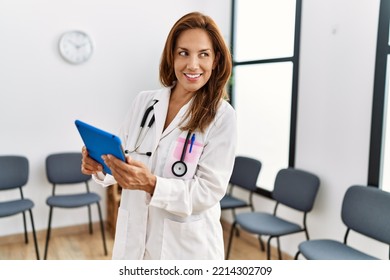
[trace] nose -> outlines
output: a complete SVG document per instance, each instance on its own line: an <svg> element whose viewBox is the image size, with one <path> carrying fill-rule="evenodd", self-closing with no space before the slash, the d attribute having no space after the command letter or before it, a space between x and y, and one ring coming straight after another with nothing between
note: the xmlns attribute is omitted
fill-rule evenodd
<svg viewBox="0 0 390 280"><path fill-rule="evenodd" d="M199 67L199 60L197 56L190 56L187 64L187 69L191 71L197 70Z"/></svg>

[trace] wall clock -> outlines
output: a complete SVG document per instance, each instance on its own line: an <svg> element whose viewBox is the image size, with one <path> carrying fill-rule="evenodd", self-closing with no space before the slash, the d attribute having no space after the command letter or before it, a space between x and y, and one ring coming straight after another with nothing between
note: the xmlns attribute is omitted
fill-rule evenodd
<svg viewBox="0 0 390 280"><path fill-rule="evenodd" d="M84 32L75 30L73 31L69 31L62 34L59 40L59 51L62 57L68 62L74 64L80 64L85 62L89 60L92 55L93 51L93 46L91 38Z"/></svg>

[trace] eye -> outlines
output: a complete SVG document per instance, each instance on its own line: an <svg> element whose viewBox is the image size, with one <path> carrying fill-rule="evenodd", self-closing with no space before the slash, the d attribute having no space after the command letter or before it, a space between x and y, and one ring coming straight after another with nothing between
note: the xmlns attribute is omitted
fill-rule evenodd
<svg viewBox="0 0 390 280"><path fill-rule="evenodd" d="M200 56L203 57L208 57L209 55L209 53L205 52L200 53Z"/></svg>
<svg viewBox="0 0 390 280"><path fill-rule="evenodd" d="M186 56L189 54L185 51L179 51L178 55L179 53L179 56Z"/></svg>

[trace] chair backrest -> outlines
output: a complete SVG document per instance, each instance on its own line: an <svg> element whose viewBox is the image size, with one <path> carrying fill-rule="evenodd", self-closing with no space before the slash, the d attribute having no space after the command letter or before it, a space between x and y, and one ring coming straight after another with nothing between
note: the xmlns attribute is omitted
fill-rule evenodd
<svg viewBox="0 0 390 280"><path fill-rule="evenodd" d="M49 182L53 184L72 184L86 182L91 179L91 175L86 175L81 172L81 167L82 153L58 153L49 155L46 159L46 171L47 177Z"/></svg>
<svg viewBox="0 0 390 280"><path fill-rule="evenodd" d="M233 171L229 182L233 185L240 187L247 190L252 191L256 190L257 184L256 186L257 181L262 165L260 161L252 158L241 156L236 156L234 164Z"/></svg>
<svg viewBox="0 0 390 280"><path fill-rule="evenodd" d="M304 212L308 212L312 210L314 203L319 187L320 181L318 176L306 171L293 168L285 168L287 169L282 169L278 172L275 180L274 189L272 193L272 197L278 202L300 211Z"/></svg>
<svg viewBox="0 0 390 280"><path fill-rule="evenodd" d="M0 156L0 190L5 190L22 187L27 184L29 173L29 163L27 158L23 156L15 156L11 155L9 156Z"/></svg>
<svg viewBox="0 0 390 280"><path fill-rule="evenodd" d="M359 186L355 185L350 187L345 194L342 206L342 220L347 227L355 231L385 243L390 244L390 193L381 190L376 187L366 186Z"/></svg>

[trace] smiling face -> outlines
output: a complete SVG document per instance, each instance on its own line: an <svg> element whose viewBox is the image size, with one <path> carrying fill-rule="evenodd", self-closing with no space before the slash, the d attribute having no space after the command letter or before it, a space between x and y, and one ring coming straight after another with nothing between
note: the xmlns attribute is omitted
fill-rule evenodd
<svg viewBox="0 0 390 280"><path fill-rule="evenodd" d="M190 30L183 31L178 38L176 44L174 51L174 69L177 80L175 91L186 93L194 93L207 83L212 73L212 71L215 65L216 56L214 50L212 42L207 33L207 32L201 29L188 29Z"/></svg>

